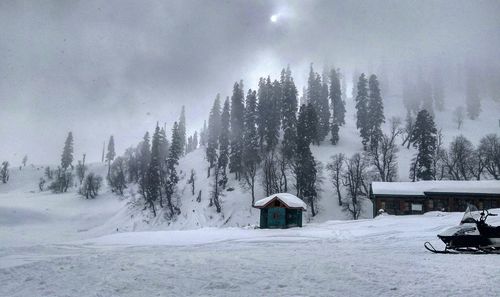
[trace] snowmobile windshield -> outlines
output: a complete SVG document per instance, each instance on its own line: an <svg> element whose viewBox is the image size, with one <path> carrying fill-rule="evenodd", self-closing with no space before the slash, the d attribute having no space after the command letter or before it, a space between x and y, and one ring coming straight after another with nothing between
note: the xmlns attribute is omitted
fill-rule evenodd
<svg viewBox="0 0 500 297"><path fill-rule="evenodd" d="M461 221L461 224L466 223L475 223L480 217L480 212L477 208L477 207L471 204L469 204L467 208Z"/></svg>

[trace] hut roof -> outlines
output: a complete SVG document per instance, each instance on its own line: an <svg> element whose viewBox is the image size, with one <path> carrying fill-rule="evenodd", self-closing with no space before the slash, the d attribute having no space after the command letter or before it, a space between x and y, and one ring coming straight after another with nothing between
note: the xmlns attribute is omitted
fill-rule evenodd
<svg viewBox="0 0 500 297"><path fill-rule="evenodd" d="M254 207L259 208L263 208L276 199L280 201L282 203L289 208L295 208L295 209L299 208L303 210L307 210L307 206L305 202L299 198L294 195L287 193L277 193L263 199L259 200L255 202Z"/></svg>
<svg viewBox="0 0 500 297"><path fill-rule="evenodd" d="M479 194L500 195L500 181L429 181L407 182L372 182L372 195L391 195L414 196L424 196L428 194L460 193L465 194Z"/></svg>

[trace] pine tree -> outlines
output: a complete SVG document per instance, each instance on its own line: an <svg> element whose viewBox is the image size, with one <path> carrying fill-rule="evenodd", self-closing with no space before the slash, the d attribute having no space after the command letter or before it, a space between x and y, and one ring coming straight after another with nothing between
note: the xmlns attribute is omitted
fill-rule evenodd
<svg viewBox="0 0 500 297"><path fill-rule="evenodd" d="M314 143L314 141L318 139L318 130L317 130L319 126L318 123L319 121L318 116L315 109L312 104L308 104L305 108L306 123L307 129L302 134L303 137L306 137L308 142L310 143Z"/></svg>
<svg viewBox="0 0 500 297"><path fill-rule="evenodd" d="M262 151L264 148L265 142L265 138L267 126L267 114L269 109L270 95L270 79L268 76L267 80L263 78L260 78L259 81L257 94L258 98L258 102L256 116L256 120L257 130L259 138L259 144Z"/></svg>
<svg viewBox="0 0 500 297"><path fill-rule="evenodd" d="M182 145L183 145L182 141L182 137L178 122L174 122L174 127L173 125L172 132L171 143L169 152L168 159L174 160L176 164L182 155Z"/></svg>
<svg viewBox="0 0 500 297"><path fill-rule="evenodd" d="M330 128L329 120L330 122L330 113L328 101L328 89L327 85L322 83L321 76L315 72L311 63L308 81L308 87L307 91L308 103L312 105L317 115L318 121L316 131L317 131L316 138L313 142L318 145L326 136L329 132Z"/></svg>
<svg viewBox="0 0 500 297"><path fill-rule="evenodd" d="M331 143L334 145L338 144L339 138L339 125L335 122L332 123L331 134Z"/></svg>
<svg viewBox="0 0 500 297"><path fill-rule="evenodd" d="M108 163L108 177L109 177L111 166L111 162L114 160L116 153L115 154L114 138L112 134L108 142L108 150L106 156L106 160Z"/></svg>
<svg viewBox="0 0 500 297"><path fill-rule="evenodd" d="M9 168L9 162L7 161L3 161L0 167L0 179L4 184L8 182L9 178L9 171L8 166Z"/></svg>
<svg viewBox="0 0 500 297"><path fill-rule="evenodd" d="M205 146L207 143L208 132L207 129L207 122L208 121L204 120L204 124L201 130L200 135L200 146Z"/></svg>
<svg viewBox="0 0 500 297"><path fill-rule="evenodd" d="M235 83L231 100L230 125L231 123L230 140L231 149L230 154L230 162L229 164L230 172L234 173L239 181L242 168L243 135L244 117L244 92L242 88L242 84Z"/></svg>
<svg viewBox="0 0 500 297"><path fill-rule="evenodd" d="M165 129L162 127L159 132L158 136L159 146L159 153L160 159L162 166L163 166L168 156L169 148L169 143L167 138Z"/></svg>
<svg viewBox="0 0 500 297"><path fill-rule="evenodd" d="M221 117L220 96L218 93L217 95L210 113L208 127L207 143L206 152L206 158L209 163L208 176L210 176L210 169L214 167L217 159L217 153L218 143L220 132Z"/></svg>
<svg viewBox="0 0 500 297"><path fill-rule="evenodd" d="M185 148L186 154L192 151L192 144L193 140L192 136L189 136L187 140L186 149Z"/></svg>
<svg viewBox="0 0 500 297"><path fill-rule="evenodd" d="M416 119L415 126L412 136L413 145L418 151L413 161L412 169L410 173L414 178L424 180L432 180L433 176L433 160L437 142L437 131L432 116L425 110L421 110L418 114Z"/></svg>
<svg viewBox="0 0 500 297"><path fill-rule="evenodd" d="M357 114L357 120L356 124L361 136L364 149L366 149L369 141L368 111L368 94L367 81L364 73L362 73L357 84L356 107L357 111L356 116Z"/></svg>
<svg viewBox="0 0 500 297"><path fill-rule="evenodd" d="M185 106L182 106L181 112L178 124L179 126L179 133L181 144L181 153L183 156L185 152L186 142L186 125L185 110Z"/></svg>
<svg viewBox="0 0 500 297"><path fill-rule="evenodd" d="M172 135L170 149L168 158L166 162L166 171L165 192L165 196L167 205L169 212L170 218L180 213L180 209L175 205L174 200L174 195L176 188L176 186L179 181L179 179L176 168L178 164L178 161L182 154L182 137L179 130L179 126L177 122L175 122L172 131Z"/></svg>
<svg viewBox="0 0 500 297"><path fill-rule="evenodd" d="M228 165L229 159L229 135L230 117L230 113L229 98L227 98L224 103L221 116L221 129L219 137L219 145L218 168L220 171L221 175L219 183L224 190L227 182L227 174L226 170Z"/></svg>
<svg viewBox="0 0 500 297"><path fill-rule="evenodd" d="M345 103L342 98L342 94L340 82L340 73L333 68L330 72L330 86L329 97L331 102L333 113L332 112L333 118L333 122L337 123L339 127L345 124L345 114L346 110L345 107Z"/></svg>
<svg viewBox="0 0 500 297"><path fill-rule="evenodd" d="M321 95L319 103L319 108L316 110L318 115L319 125L318 133L319 138L317 143L319 146L319 141L323 141L330 132L331 128L330 121L331 115L329 103L329 88L327 83L328 79L327 76L323 76L321 87Z"/></svg>
<svg viewBox="0 0 500 297"><path fill-rule="evenodd" d="M73 158L73 137L72 132L69 132L67 137L65 143L61 159L61 167L65 172L70 166L72 169L73 165L72 166Z"/></svg>
<svg viewBox="0 0 500 297"><path fill-rule="evenodd" d="M289 66L287 69L283 69L281 73L282 99L281 108L282 106L282 127L283 131L282 152L285 160L289 161L293 160L296 143L297 133L296 128L297 130L297 92Z"/></svg>
<svg viewBox="0 0 500 297"><path fill-rule="evenodd" d="M259 102L257 108L257 123L260 147L264 151L269 152L275 149L279 141L280 123L281 112L280 108L281 102L281 84L277 81L271 82L270 76L266 79L261 78L259 82L258 98Z"/></svg>
<svg viewBox="0 0 500 297"><path fill-rule="evenodd" d="M340 69L337 69L337 73L340 80L341 78L341 94L342 100L345 106L345 103L347 99L347 84L345 75L340 72Z"/></svg>
<svg viewBox="0 0 500 297"><path fill-rule="evenodd" d="M339 142L339 126L345 125L345 114L346 110L345 107L345 103L342 98L342 94L340 82L339 77L339 72L335 71L333 68L330 72L330 90L329 95L333 111L333 116L331 128L331 137L330 142L335 145Z"/></svg>
<svg viewBox="0 0 500 297"><path fill-rule="evenodd" d="M140 143L139 148L138 164L139 178L145 180L147 180L147 174L151 157L151 153L150 142L149 132L146 132L143 138L143 141Z"/></svg>
<svg viewBox="0 0 500 297"><path fill-rule="evenodd" d="M369 136L370 148L374 148L378 146L379 141L383 135L382 131L381 126L385 121L383 109L383 104L378 81L376 75L371 75L369 79L369 96L367 108L368 112L368 118L367 123L369 131Z"/></svg>
<svg viewBox="0 0 500 297"><path fill-rule="evenodd" d="M198 133L196 130L193 135L192 150L196 150L198 147Z"/></svg>
<svg viewBox="0 0 500 297"><path fill-rule="evenodd" d="M318 196L316 185L317 180L317 165L310 149L310 145L313 139L312 138L309 131L311 124L316 124L311 121L311 115L308 110L314 111L313 106L309 109L303 104L300 109L297 126L297 142L296 153L294 163L294 170L296 182L297 196L302 197L311 208L312 216L316 216L316 209L315 207Z"/></svg>
<svg viewBox="0 0 500 297"><path fill-rule="evenodd" d="M146 203L149 208L153 211L154 216L156 216L156 211L155 202L160 200L160 205L162 208L161 185L161 167L160 144L160 129L158 125L157 125L154 133L152 138L151 149L151 156L148 169L147 176L148 181L147 188Z"/></svg>
<svg viewBox="0 0 500 297"><path fill-rule="evenodd" d="M258 165L261 160L259 153L259 139L256 126L257 118L257 100L255 91L249 90L246 98L246 102L244 118L244 125L243 140L244 142L242 160L243 158L243 176L247 185L250 187L252 198L252 206L255 201L255 179Z"/></svg>
<svg viewBox="0 0 500 297"><path fill-rule="evenodd" d="M282 92L281 85L279 81L275 80L272 84L270 89L271 93L270 99L267 112L266 121L267 126L266 129L266 138L265 136L266 143L266 147L268 152L274 150L279 143L279 139L281 119L281 112Z"/></svg>

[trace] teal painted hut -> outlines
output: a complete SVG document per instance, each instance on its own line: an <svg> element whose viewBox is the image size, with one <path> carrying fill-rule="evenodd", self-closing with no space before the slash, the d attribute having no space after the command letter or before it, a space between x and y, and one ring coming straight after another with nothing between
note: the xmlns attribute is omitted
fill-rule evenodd
<svg viewBox="0 0 500 297"><path fill-rule="evenodd" d="M302 227L302 212L306 211L307 207L304 201L294 195L287 193L277 193L279 194L274 194L268 197L255 202L254 207L261 210L260 217L260 228L279 228Z"/></svg>

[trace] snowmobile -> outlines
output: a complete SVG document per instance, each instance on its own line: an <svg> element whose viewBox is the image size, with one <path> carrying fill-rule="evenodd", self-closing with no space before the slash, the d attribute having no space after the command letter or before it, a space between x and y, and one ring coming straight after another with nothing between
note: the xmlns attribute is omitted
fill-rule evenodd
<svg viewBox="0 0 500 297"><path fill-rule="evenodd" d="M500 254L500 226L496 227L487 224L486 221L489 216L497 216L497 214L490 213L487 209L479 212L475 206L469 205L459 225L454 227L449 228L437 235L445 244L445 250L436 250L431 243L427 242L424 243L424 247L428 250L434 253L448 254L457 253L480 253L485 254L489 253Z"/></svg>

